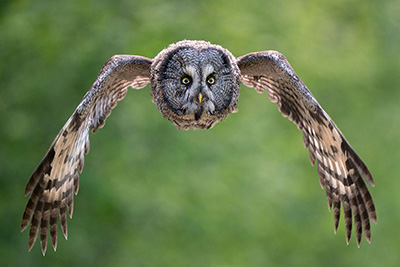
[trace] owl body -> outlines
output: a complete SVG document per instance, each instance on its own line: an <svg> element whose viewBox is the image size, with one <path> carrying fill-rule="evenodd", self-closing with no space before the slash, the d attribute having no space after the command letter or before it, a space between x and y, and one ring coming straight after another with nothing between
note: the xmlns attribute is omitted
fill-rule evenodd
<svg viewBox="0 0 400 267"><path fill-rule="evenodd" d="M367 187L366 182L374 186L372 176L365 164L350 146L338 128L297 75L283 55L275 51L255 52L236 58L225 48L202 41L181 41L162 50L154 59L131 55L116 55L107 61L97 78L76 109L59 133L42 160L32 174L25 189L25 194L30 196L23 215L21 226L22 231L30 226L29 239L29 250L33 247L39 232L41 248L44 255L46 251L49 231L54 250L57 245L57 231L59 218L63 235L67 238L67 213L72 217L74 200L72 195L77 194L79 187L79 178L84 162L84 156L89 150L89 129L94 133L103 126L112 109L126 96L128 88L142 89L150 82L153 100L163 117L173 122L178 129L209 129L237 109L240 87L241 83L248 87L253 87L259 93L266 92L270 100L276 104L282 115L293 121L302 132L304 145L308 148L311 165L316 163L321 187L325 188L329 209L333 209L335 229L337 229L342 207L346 229L346 241L349 242L354 221L357 245L360 246L362 231L369 243L371 236L370 221L377 223L374 203Z"/></svg>

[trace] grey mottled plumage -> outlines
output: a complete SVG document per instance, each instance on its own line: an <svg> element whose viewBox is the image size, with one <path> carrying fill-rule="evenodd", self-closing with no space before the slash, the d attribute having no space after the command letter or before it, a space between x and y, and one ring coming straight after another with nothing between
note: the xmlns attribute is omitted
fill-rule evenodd
<svg viewBox="0 0 400 267"><path fill-rule="evenodd" d="M276 102L282 114L292 120L303 133L304 146L309 149L311 164L317 162L319 179L321 187L325 188L329 208L334 208L335 232L338 226L341 206L343 207L347 243L350 239L353 217L357 242L359 246L363 230L366 238L370 243L370 221L376 222L376 214L374 204L365 182L375 186L372 177L366 166L353 150L337 127L296 74L284 56L276 51L268 51L251 53L236 59L228 50L204 41L181 41L161 51L153 60L144 57L127 55L113 56L105 65L94 83L54 141L49 150L30 178L25 191L25 195L30 195L21 224L21 232L30 225L29 242L29 250L33 247L40 229L40 239L43 255L46 251L49 226L53 249L57 247L57 225L59 216L63 234L67 238L67 212L72 218L73 206L73 194L78 192L79 176L83 168L84 156L89 150L89 128L93 132L102 127L106 119L119 100L124 98L129 87L140 89L151 83L151 94L156 105L163 116L171 121L180 129L199 128L207 130L236 110L241 82L261 93L266 91L271 101Z"/></svg>

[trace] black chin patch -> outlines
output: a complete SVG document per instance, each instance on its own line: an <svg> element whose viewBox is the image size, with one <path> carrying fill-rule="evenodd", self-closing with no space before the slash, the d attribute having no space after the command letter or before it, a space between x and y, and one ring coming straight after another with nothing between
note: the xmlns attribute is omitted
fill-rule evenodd
<svg viewBox="0 0 400 267"><path fill-rule="evenodd" d="M194 114L196 122L197 121L198 121L202 115L203 111L202 109L198 109Z"/></svg>

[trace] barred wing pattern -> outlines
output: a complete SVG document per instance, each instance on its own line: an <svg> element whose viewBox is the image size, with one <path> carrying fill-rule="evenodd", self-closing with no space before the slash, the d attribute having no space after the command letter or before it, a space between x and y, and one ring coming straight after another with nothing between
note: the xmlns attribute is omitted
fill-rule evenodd
<svg viewBox="0 0 400 267"><path fill-rule="evenodd" d="M298 77L284 56L275 50L248 54L237 59L242 77L242 82L249 87L253 87L260 93L267 91L270 100L276 104L283 116L287 117L297 125L298 129L303 132L303 139L305 147L309 149L310 160L313 166L317 160L319 180L321 187L326 189L329 210L334 209L335 233L338 227L342 202L346 231L346 240L349 244L352 228L352 217L354 217L357 245L360 246L361 238L363 229L367 241L370 242L371 235L370 230L370 220L376 223L377 219L373 201L363 178L374 187L374 182L370 173L366 166L350 146L338 128L319 104L304 84Z"/></svg>
<svg viewBox="0 0 400 267"><path fill-rule="evenodd" d="M56 250L57 242L57 227L59 215L62 231L67 240L67 210L71 219L73 211L73 192L77 195L79 184L79 175L82 171L84 162L84 156L89 150L89 128L94 133L97 129L102 127L116 104L126 96L128 86L139 90L150 82L150 67L152 60L144 57L124 55L117 55L107 61L96 80L79 105L57 136L46 155L30 177L25 192L25 196L31 194L24 212L21 227L21 232L30 226L29 241L29 251L34 246L40 228L40 240L43 256L46 252L48 231L50 225L50 234L54 250Z"/></svg>

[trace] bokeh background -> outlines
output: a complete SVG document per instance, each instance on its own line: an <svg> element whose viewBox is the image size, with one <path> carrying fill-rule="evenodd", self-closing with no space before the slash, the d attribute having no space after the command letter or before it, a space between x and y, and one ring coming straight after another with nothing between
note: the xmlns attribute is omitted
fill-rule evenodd
<svg viewBox="0 0 400 267"><path fill-rule="evenodd" d="M396 0L378 1L355 0L339 1L260 1L223 0L191 1L131 0L53 1L3 0L0 4L0 258L2 266L308 266L398 266L400 261L399 168L400 144L400 2ZM114 54L132 54L153 57L169 44L184 39L203 39L226 47L236 56L259 50L278 50L286 56L298 74L339 127L373 174L377 187L370 189L377 207L378 225L372 225L372 243L368 244L364 238L359 249L353 236L349 246L345 243L344 222L340 222L338 234L333 233L333 215L327 208L325 193L319 185L316 167L312 167L302 143L302 135L292 123L281 115L265 94L260 95L251 89L242 86L238 112L210 130L178 131L173 124L163 118L152 102L148 87L141 90L131 90L108 119L105 127L91 137L91 151L86 157L72 220L68 220L69 240L65 241L59 229L58 249L55 253L50 246L45 257L41 255L39 243L28 253L28 230L20 234L20 222L25 205L24 188L31 173L44 155L54 138L96 78L103 64Z"/></svg>

